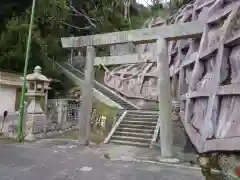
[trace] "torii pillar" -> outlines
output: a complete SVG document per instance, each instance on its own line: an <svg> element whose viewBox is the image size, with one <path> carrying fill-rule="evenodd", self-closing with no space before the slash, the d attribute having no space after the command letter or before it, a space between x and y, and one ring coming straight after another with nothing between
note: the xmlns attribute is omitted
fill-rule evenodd
<svg viewBox="0 0 240 180"><path fill-rule="evenodd" d="M157 61L158 73L158 91L159 89L158 98L159 102L160 120L160 133L161 151L161 155L164 157L171 157L173 156L172 149L173 140L172 123L172 102L171 93L170 80L170 76L168 64L168 51L167 40L160 37L157 41Z"/></svg>
<svg viewBox="0 0 240 180"><path fill-rule="evenodd" d="M85 69L84 75L85 79L84 83L82 87L82 99L79 117L79 139L83 145L87 145L89 144L90 128L90 123L92 111L93 97L93 90L94 70L94 66L95 52L95 48L92 46L87 46Z"/></svg>

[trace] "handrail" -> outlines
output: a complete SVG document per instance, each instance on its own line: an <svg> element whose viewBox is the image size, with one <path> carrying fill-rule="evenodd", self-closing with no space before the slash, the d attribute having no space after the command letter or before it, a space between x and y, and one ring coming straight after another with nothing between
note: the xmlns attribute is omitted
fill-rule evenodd
<svg viewBox="0 0 240 180"><path fill-rule="evenodd" d="M154 134L153 134L150 146L152 148L157 139L160 129L160 122L161 120L159 115L158 119L154 132Z"/></svg>
<svg viewBox="0 0 240 180"><path fill-rule="evenodd" d="M117 102L116 102L109 97L105 95L100 91L94 87L93 88L93 92L95 97L102 102L108 104L110 106L114 105L115 106L120 109L121 109L125 108ZM84 82L85 81L74 74L66 68L64 67L60 64L55 64L61 68L68 77L73 80L78 82L80 82L76 84L80 86L81 86L82 82L83 84ZM107 98L107 102L106 100Z"/></svg>
<svg viewBox="0 0 240 180"><path fill-rule="evenodd" d="M110 139L115 132L117 128L120 124L128 112L126 109L120 117L115 124L106 138L105 137L104 144L108 143Z"/></svg>
<svg viewBox="0 0 240 180"><path fill-rule="evenodd" d="M109 92L110 92L116 96L123 101L127 103L137 109L141 109L140 108L131 102L124 98L120 95L115 92L109 88L100 83L96 81L95 80L95 84L99 86Z"/></svg>
<svg viewBox="0 0 240 180"><path fill-rule="evenodd" d="M106 86L102 84L95 80L94 81L94 86L93 88L100 92L102 91L98 89L100 88L105 89L104 90L109 92L115 96L119 99L120 99L126 103L137 109L141 109L139 107L134 104L130 101L124 98L120 95L115 92ZM68 63L66 64L65 65L66 65L70 68L72 68L84 77L84 73L80 70L72 66L72 65ZM64 64L60 63L56 62L53 63L55 64L61 68L65 68L67 67L64 67ZM119 103L114 101L115 100L111 100L115 102L115 103L119 104ZM82 78L81 81L84 81ZM98 86L99 88L95 87Z"/></svg>
<svg viewBox="0 0 240 180"><path fill-rule="evenodd" d="M143 110L128 110L128 112L133 113L139 112L140 113L146 113L156 115L154 114L159 114L159 111L157 110L147 110L141 109Z"/></svg>
<svg viewBox="0 0 240 180"><path fill-rule="evenodd" d="M127 100L115 92L109 88L98 82L99 81L94 80L95 85L96 85L101 88L102 88L107 91L113 94L117 97L123 101L136 108L136 109L140 109L140 108L131 102ZM81 74L84 75L83 72L78 69L73 67L72 65L68 64L66 64L70 67L75 69L73 70L75 70ZM95 89L97 89L96 86Z"/></svg>

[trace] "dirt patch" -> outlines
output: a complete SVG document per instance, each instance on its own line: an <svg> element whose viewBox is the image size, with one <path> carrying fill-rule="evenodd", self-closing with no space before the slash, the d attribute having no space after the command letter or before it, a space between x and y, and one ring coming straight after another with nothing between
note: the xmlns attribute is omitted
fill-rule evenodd
<svg viewBox="0 0 240 180"><path fill-rule="evenodd" d="M72 132L67 132L62 134L58 136L51 137L51 139L62 139L77 140L79 139L79 135L77 134L80 134L76 131ZM102 135L97 133L91 132L90 137L90 141L96 144L99 144L103 142L105 137Z"/></svg>

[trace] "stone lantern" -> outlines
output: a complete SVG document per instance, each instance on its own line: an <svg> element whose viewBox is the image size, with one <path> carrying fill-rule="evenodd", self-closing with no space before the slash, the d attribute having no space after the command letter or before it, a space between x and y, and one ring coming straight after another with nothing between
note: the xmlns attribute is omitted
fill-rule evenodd
<svg viewBox="0 0 240 180"><path fill-rule="evenodd" d="M36 139L36 135L40 135L44 133L44 129L46 122L45 114L44 113L41 106L41 99L46 96L45 95L45 89L48 88L50 81L48 78L41 73L41 68L40 66L36 66L33 73L26 76L27 84L27 89L26 96L28 97L29 103L28 105L26 115L27 113L26 124L25 135L26 135L25 139L28 140L32 140Z"/></svg>

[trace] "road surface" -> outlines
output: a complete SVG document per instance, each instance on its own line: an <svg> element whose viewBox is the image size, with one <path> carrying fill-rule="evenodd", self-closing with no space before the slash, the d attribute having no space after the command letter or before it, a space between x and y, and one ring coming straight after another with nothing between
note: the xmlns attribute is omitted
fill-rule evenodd
<svg viewBox="0 0 240 180"><path fill-rule="evenodd" d="M77 147L74 145L56 145L31 144L23 145L9 144L10 145L0 144L0 179L3 180L204 180L200 173L196 170L185 168L175 167L160 165L125 162L117 162L108 160L101 155L88 150L82 147Z"/></svg>

